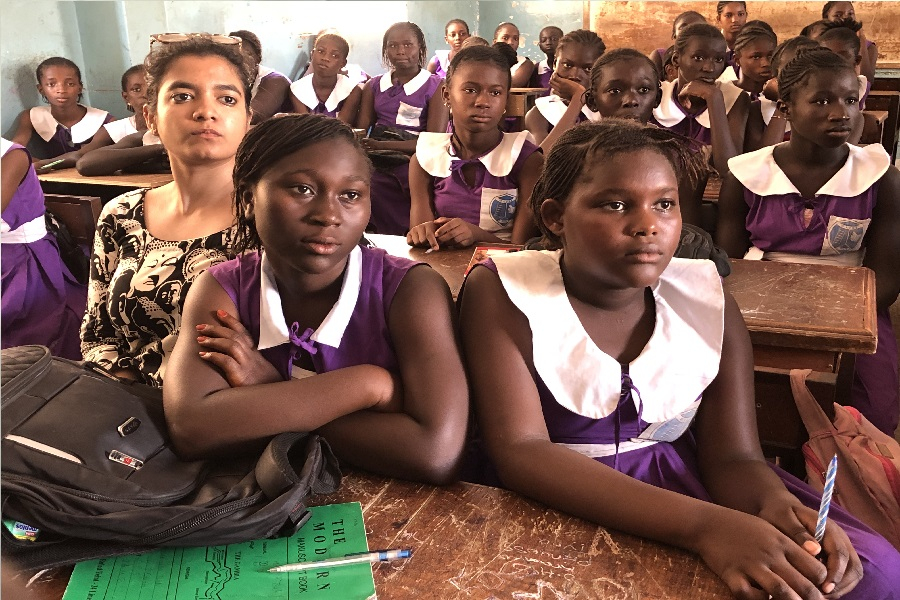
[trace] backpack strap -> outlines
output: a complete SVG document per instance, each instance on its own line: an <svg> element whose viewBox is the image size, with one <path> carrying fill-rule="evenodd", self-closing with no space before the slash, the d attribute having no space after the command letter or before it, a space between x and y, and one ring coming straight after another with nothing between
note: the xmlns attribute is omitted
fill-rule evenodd
<svg viewBox="0 0 900 600"><path fill-rule="evenodd" d="M806 380L812 370L791 369L790 374L790 382L794 400L801 418L810 438L822 433L834 431L834 425L823 410L807 386Z"/></svg>

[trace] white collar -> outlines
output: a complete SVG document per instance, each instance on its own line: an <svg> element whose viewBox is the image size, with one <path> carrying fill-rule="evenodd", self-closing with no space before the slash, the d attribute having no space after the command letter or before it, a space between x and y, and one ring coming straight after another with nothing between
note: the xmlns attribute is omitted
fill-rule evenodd
<svg viewBox="0 0 900 600"><path fill-rule="evenodd" d="M313 85L313 74L312 73L291 84L290 88L295 97L311 110L316 108L320 102L315 92ZM352 91L356 86L346 75L339 74L335 85L328 97L324 103L325 107L328 112L334 112L339 104L349 96Z"/></svg>
<svg viewBox="0 0 900 600"><path fill-rule="evenodd" d="M402 86L405 94L408 96L413 94L421 88L428 81L432 74L423 68L415 77ZM393 86L392 79L392 72L389 72L382 75L380 79L380 91L385 92Z"/></svg>
<svg viewBox="0 0 900 600"><path fill-rule="evenodd" d="M260 84L262 79L275 71L259 64L256 78L251 89L251 99L256 95Z"/></svg>
<svg viewBox="0 0 900 600"><path fill-rule="evenodd" d="M0 156L5 156L8 151L12 148L13 142L4 138L0 138Z"/></svg>
<svg viewBox="0 0 900 600"><path fill-rule="evenodd" d="M160 138L149 130L147 130L142 137L142 145L147 146L161 144Z"/></svg>
<svg viewBox="0 0 900 600"><path fill-rule="evenodd" d="M447 133L421 132L418 138L415 155L420 166L430 175L436 177L450 177L450 164L461 159L451 154L451 134ZM525 141L530 140L530 133L526 131L512 133L503 133L503 137L498 145L479 159L491 174L497 177L504 177L509 175L518 159Z"/></svg>
<svg viewBox="0 0 900 600"><path fill-rule="evenodd" d="M314 341L335 348L339 348L344 333L356 306L361 284L362 252L356 245L349 255L338 300L310 338ZM265 253L263 251L260 266L260 329L258 349L262 350L288 343L290 326L286 322L274 273Z"/></svg>
<svg viewBox="0 0 900 600"><path fill-rule="evenodd" d="M653 111L653 115L657 122L662 126L668 128L672 127L678 124L688 117L675 101L674 92L678 80L661 82L662 94L662 99L659 105ZM708 129L710 128L710 118L708 108L701 113L693 117L699 124Z"/></svg>
<svg viewBox="0 0 900 600"><path fill-rule="evenodd" d="M814 196L825 195L844 197L853 197L862 194L881 178L890 166L890 158L880 144L872 144L862 147L850 144L848 157L844 165L816 192ZM769 146L756 151L734 157L728 161L729 169L743 186L755 194L761 196L792 194L800 194L797 188L788 178L774 160L774 148L789 142L785 142L774 146Z"/></svg>
<svg viewBox="0 0 900 600"><path fill-rule="evenodd" d="M768 126L777 108L777 102L771 100L760 94L759 100L760 104L760 109L764 123ZM789 132L791 128L790 122L785 122L785 133Z"/></svg>
<svg viewBox="0 0 900 600"><path fill-rule="evenodd" d="M733 81L738 79L738 76L733 66L729 65L724 69L722 74L718 77L717 81L722 82Z"/></svg>
<svg viewBox="0 0 900 600"><path fill-rule="evenodd" d="M543 117L553 126L557 125L565 113L568 107L561 97L555 94L551 94L547 96L540 97L535 100L535 106ZM593 111L584 105L580 111L590 121L594 122L602 120L600 113Z"/></svg>
<svg viewBox="0 0 900 600"><path fill-rule="evenodd" d="M85 107L87 111L83 118L70 128L73 143L81 143L92 137L103 124L109 112L91 107ZM33 128L45 141L49 141L56 133L59 122L52 116L50 106L39 106L31 108L30 113Z"/></svg>
<svg viewBox="0 0 900 600"><path fill-rule="evenodd" d="M750 94L737 85L735 80L728 80L724 81L720 80L721 84L719 87L723 94L726 115L728 114L741 94Z"/></svg>
<svg viewBox="0 0 900 600"><path fill-rule="evenodd" d="M519 68L527 59L527 57L519 55L517 55L517 61L515 65L514 65L510 68L511 74L515 74L515 73Z"/></svg>
<svg viewBox="0 0 900 600"><path fill-rule="evenodd" d="M683 412L699 398L718 372L724 329L724 295L720 279L712 261L674 258L652 288L656 310L656 322L652 336L640 354L629 366L629 375L642 396L644 421L652 423L665 421ZM621 366L616 360L599 349L590 339L573 308L566 292L559 264L562 251L545 252L525 251L492 257L507 295L513 303L528 318L531 329L534 367L560 406L583 416L596 419L610 415L619 403L621 388ZM673 352L672 340L678 343L678 352Z"/></svg>
<svg viewBox="0 0 900 600"><path fill-rule="evenodd" d="M537 74L541 75L552 70L548 63L548 59L544 58L546 59L541 60L537 65Z"/></svg>

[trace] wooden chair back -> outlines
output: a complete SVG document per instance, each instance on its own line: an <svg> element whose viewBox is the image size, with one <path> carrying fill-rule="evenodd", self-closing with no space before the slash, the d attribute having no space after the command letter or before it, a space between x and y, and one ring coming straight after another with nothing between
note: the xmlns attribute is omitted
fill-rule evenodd
<svg viewBox="0 0 900 600"><path fill-rule="evenodd" d="M49 194L45 194L45 204L47 211L51 213L66 226L73 238L81 245L86 246L90 251L92 247L97 223L102 206L100 198L95 196L84 196Z"/></svg>

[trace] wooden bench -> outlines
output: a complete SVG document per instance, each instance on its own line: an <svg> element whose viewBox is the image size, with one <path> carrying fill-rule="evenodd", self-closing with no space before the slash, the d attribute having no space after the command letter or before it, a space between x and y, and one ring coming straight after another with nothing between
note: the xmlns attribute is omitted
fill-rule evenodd
<svg viewBox="0 0 900 600"><path fill-rule="evenodd" d="M887 111L871 111L867 110L863 112L864 123L863 130L860 140L860 144L882 144L884 140L884 134L885 132L884 125L889 115Z"/></svg>
<svg viewBox="0 0 900 600"><path fill-rule="evenodd" d="M866 111L887 111L887 117L884 121L882 143L894 162L897 158L897 148L900 124L900 92L872 90L866 101Z"/></svg>
<svg viewBox="0 0 900 600"><path fill-rule="evenodd" d="M101 209L101 198L94 196L84 196L45 194L45 204L47 211L54 215L68 230L74 239L81 245L87 247L89 252L92 247L97 223Z"/></svg>

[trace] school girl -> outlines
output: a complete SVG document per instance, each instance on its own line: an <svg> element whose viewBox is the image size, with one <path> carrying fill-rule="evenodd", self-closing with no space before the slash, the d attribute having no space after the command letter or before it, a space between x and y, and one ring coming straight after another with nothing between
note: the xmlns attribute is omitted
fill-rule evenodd
<svg viewBox="0 0 900 600"><path fill-rule="evenodd" d="M681 232L677 187L679 171L703 168L672 132L611 120L575 126L553 147L531 202L543 234L558 241L559 251L522 251L498 257L471 270L462 292L460 317L464 354L471 379L479 432L501 484L545 504L594 522L697 552L738 598L895 598L900 555L889 543L833 503L821 546L813 537L820 497L802 482L764 461L755 426L751 344L740 312L710 260L672 259Z"/></svg>
<svg viewBox="0 0 900 600"><path fill-rule="evenodd" d="M597 33L583 29L570 32L561 38L557 48L553 75L548 82L552 91L550 95L536 99L535 106L525 115L525 128L532 134L536 143L541 144L548 134L566 112L573 95L583 93L589 86L592 66L607 48ZM600 117L584 105L577 117L577 121L588 120L596 120Z"/></svg>
<svg viewBox="0 0 900 600"><path fill-rule="evenodd" d="M528 132L506 133L499 129L508 97L510 77L503 58L492 48L473 47L461 51L451 63L443 93L445 101L449 104L453 121L453 133L424 133L419 136L416 152L410 163L410 184L412 199L410 219L411 227L406 239L411 245L428 246L436 250L443 246L469 246L477 242L510 242L522 245L535 234L532 216L522 203L529 196L543 164L542 155L528 139Z"/></svg>
<svg viewBox="0 0 900 600"><path fill-rule="evenodd" d="M516 63L510 67L512 78L512 87L526 87L531 78L535 67L534 64L528 57L517 55ZM501 42L509 44L513 50L517 51L520 44L520 32L517 26L510 22L504 22L497 27L494 33L493 43Z"/></svg>
<svg viewBox="0 0 900 600"><path fill-rule="evenodd" d="M673 22L671 38L673 42L677 37L678 33L686 26L694 23L707 23L706 18L701 14L695 11L686 11L678 15ZM660 74L660 81L666 80L666 70L665 68L667 48L658 48L651 53L649 57L653 62L657 70Z"/></svg>
<svg viewBox="0 0 900 600"><path fill-rule="evenodd" d="M544 95L549 95L550 79L554 69L556 52L559 42L565 33L559 27L553 26L547 26L542 29L539 34L539 47L544 54L546 58L538 62L532 75L529 87L540 87L548 90Z"/></svg>
<svg viewBox="0 0 900 600"><path fill-rule="evenodd" d="M723 82L722 88L726 98L726 104L729 108L730 96L736 92L746 92L752 100L757 100L762 92L765 84L773 75L771 64L777 45L777 37L771 29L765 26L748 23L740 32L735 40L734 51L734 64L739 77L728 82Z"/></svg>
<svg viewBox="0 0 900 600"><path fill-rule="evenodd" d="M55 237L46 230L44 197L29 151L22 146L5 139L0 139L0 175L2 179L2 214L0 220L0 265L2 276L0 341L3 348L32 344L40 344L48 347L53 355L76 360L81 360L79 328L86 304L86 287L78 282L62 261Z"/></svg>
<svg viewBox="0 0 900 600"><path fill-rule="evenodd" d="M697 23L686 27L679 33L676 40L673 64L677 66L679 74L678 79L672 82L662 82L662 100L654 111L652 121L656 124L702 144L711 152L710 163L721 173L727 172L727 160L739 153L742 148L750 101L747 96L738 96L728 111L721 88L716 81L726 64L726 40L718 30L709 24Z"/></svg>
<svg viewBox="0 0 900 600"><path fill-rule="evenodd" d="M235 212L238 216L237 259L209 269L190 292L184 314L184 330L174 350L164 392L166 418L177 450L188 457L240 452L284 431L319 431L341 460L354 466L390 476L435 483L454 481L465 438L468 412L467 382L456 341L452 300L444 279L425 265L387 255L384 251L357 245L369 220L371 165L350 128L339 121L319 115L286 115L269 120L251 130L239 149L234 172Z"/></svg>
<svg viewBox="0 0 900 600"><path fill-rule="evenodd" d="M242 40L242 50L247 53L249 59L256 67L255 77L251 90L250 108L252 109L252 119L251 124L255 125L277 113L290 111L292 107L290 99L290 79L281 73L261 65L262 57L262 49L260 40L254 33L247 30L237 30L228 35L238 37Z"/></svg>
<svg viewBox="0 0 900 600"><path fill-rule="evenodd" d="M823 20L851 23L860 25L853 29L857 34L862 48L860 66L860 72L870 81L874 80L878 54L878 50L874 41L868 39L862 27L862 22L856 21L856 17L852 2L830 2L823 4L822 15Z"/></svg>
<svg viewBox="0 0 900 600"><path fill-rule="evenodd" d="M411 156L416 149L416 135L423 131L438 132L447 131L448 113L439 94L442 78L425 70L427 51L423 31L415 24L408 21L392 24L384 34L382 46L382 61L391 71L368 81L363 89L357 128L382 134L363 139L363 147L371 151L392 151ZM408 162L401 156L398 165L378 168L372 176L372 224L378 233L405 235L409 228L410 200Z"/></svg>
<svg viewBox="0 0 900 600"><path fill-rule="evenodd" d="M55 161L59 156L78 149L87 144L104 124L113 121L114 117L105 111L80 104L83 88L80 68L71 60L61 57L51 57L41 62L36 69L37 89L43 100L49 106L38 106L20 113L17 126L12 141L20 145L34 148L37 158L36 169ZM75 165L73 160L68 166Z"/></svg>
<svg viewBox="0 0 900 600"><path fill-rule="evenodd" d="M312 72L290 85L292 103L294 112L301 114L312 113L338 118L349 126L355 124L361 97L361 91L355 82L341 72L347 65L349 45L345 39L336 34L328 33L319 36L315 41L311 61Z"/></svg>
<svg viewBox="0 0 900 600"><path fill-rule="evenodd" d="M727 44L726 61L729 66L733 66L734 50L734 45L737 36L741 29L747 21L748 11L747 13L746 2L740 1L719 1L716 6L716 23L725 39Z"/></svg>
<svg viewBox="0 0 900 600"><path fill-rule="evenodd" d="M122 93L128 112L133 113L131 116L103 125L103 131L99 131L93 142L102 137L108 139L104 145L116 143L126 136L147 130L147 125L143 113L143 108L147 101L146 84L146 70L143 64L132 66L124 72L121 79Z"/></svg>
<svg viewBox="0 0 900 600"><path fill-rule="evenodd" d="M840 56L856 70L860 88L859 106L861 111L865 109L865 103L873 82L861 73L862 54L859 39L852 28L843 26L837 23L830 22L817 40L821 46L829 49Z"/></svg>
<svg viewBox="0 0 900 600"><path fill-rule="evenodd" d="M99 363L120 375L158 387L162 385L168 358L180 329L183 300L197 276L212 265L230 259L235 219L232 204L232 172L235 152L250 123L249 101L254 69L240 49L240 42L233 37L198 34L172 39L163 34L152 37L151 52L147 55L148 101L145 115L151 131L161 139L171 163L173 182L158 188L129 192L109 202L101 213L93 250L87 309L82 327L82 350L85 360Z"/></svg>
<svg viewBox="0 0 900 600"><path fill-rule="evenodd" d="M850 403L880 429L892 437L900 416L900 397L898 393L898 351L888 311L900 292L900 274L895 261L900 252L900 174L880 144L857 147L847 143L853 120L858 117L858 83L853 69L834 53L821 47L799 53L779 74L780 110L791 125L791 141L736 157L729 162L731 173L723 183L719 204L718 244L732 257L860 266L865 266L875 271L878 318L878 346L875 355L857 355Z"/></svg>
<svg viewBox="0 0 900 600"><path fill-rule="evenodd" d="M436 50L434 55L429 62L426 68L430 72L436 74L442 78L445 78L450 62L456 54L461 48L466 39L470 38L470 32L469 27L466 22L460 19L452 19L445 26L445 40L450 47L450 50Z"/></svg>

